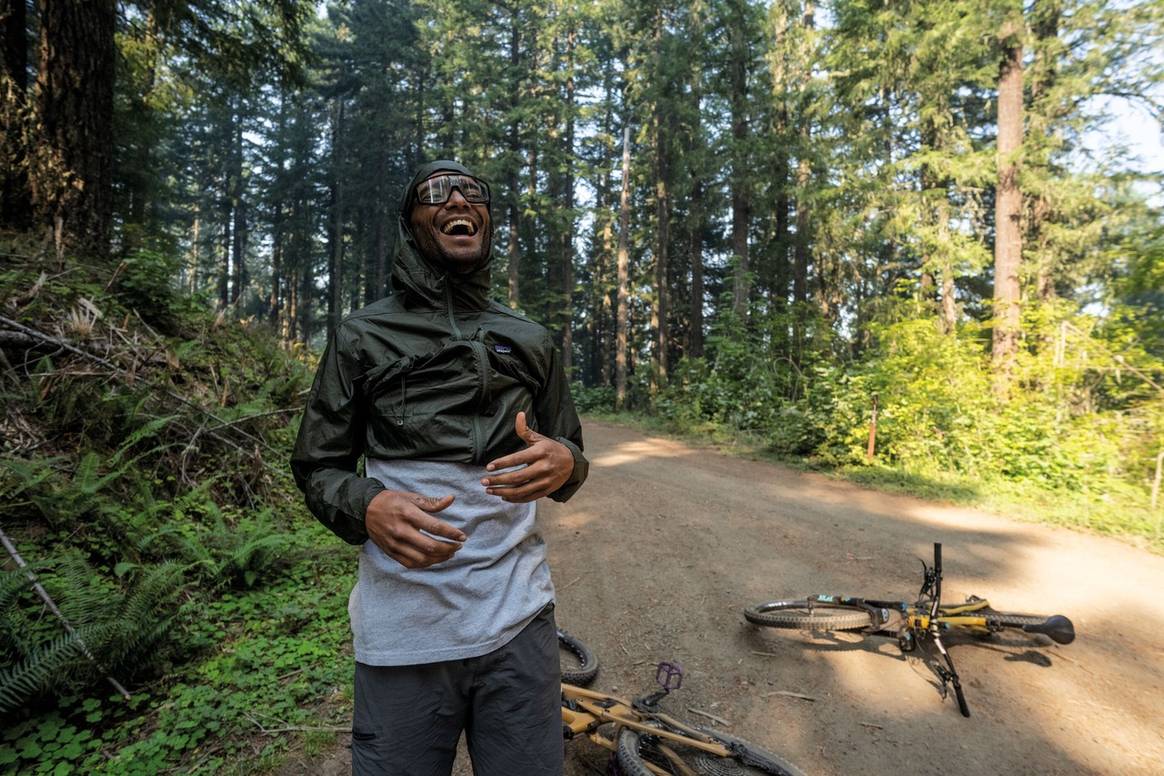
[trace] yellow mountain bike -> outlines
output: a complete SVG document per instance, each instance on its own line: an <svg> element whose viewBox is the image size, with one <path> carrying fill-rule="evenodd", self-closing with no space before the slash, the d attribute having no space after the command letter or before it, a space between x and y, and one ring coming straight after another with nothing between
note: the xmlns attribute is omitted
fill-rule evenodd
<svg viewBox="0 0 1164 776"><path fill-rule="evenodd" d="M626 776L803 776L803 772L783 759L748 742L723 733L687 723L662 711L659 705L664 698L682 685L682 669L677 663L661 662L655 670L659 691L629 701L571 683L570 679L584 684L592 680L597 672L597 662L592 652L579 640L559 630L559 644L568 655L563 666L562 705L563 734L567 741L583 736L612 752L615 773Z"/></svg>
<svg viewBox="0 0 1164 776"><path fill-rule="evenodd" d="M958 632L985 636L1009 628L1032 634L1041 634L1060 644L1070 644L1075 638L1074 626L1067 617L1001 612L992 608L986 599L970 596L964 604L950 605L941 603L942 564L940 543L934 543L934 566L923 565L924 580L916 602L886 601L834 595L815 595L804 598L775 601L748 607L744 611L745 618L756 625L818 632L839 631L862 631L870 634L887 632L895 634L902 652L911 652L924 642L932 643L944 662L931 665L941 681L942 698L946 697L948 684L953 686L961 713L968 718L970 714L958 675L942 639L942 634Z"/></svg>

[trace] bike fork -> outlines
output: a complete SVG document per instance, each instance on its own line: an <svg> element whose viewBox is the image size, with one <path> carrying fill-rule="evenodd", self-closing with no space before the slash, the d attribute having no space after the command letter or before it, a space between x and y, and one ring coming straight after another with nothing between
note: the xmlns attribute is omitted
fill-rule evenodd
<svg viewBox="0 0 1164 776"><path fill-rule="evenodd" d="M940 635L936 631L931 634L933 642L944 659L947 666L936 665L937 672L942 682L942 695L943 699L948 694L947 685L952 683L961 714L965 717L971 716L961 685L960 680L951 658L941 639Z"/></svg>

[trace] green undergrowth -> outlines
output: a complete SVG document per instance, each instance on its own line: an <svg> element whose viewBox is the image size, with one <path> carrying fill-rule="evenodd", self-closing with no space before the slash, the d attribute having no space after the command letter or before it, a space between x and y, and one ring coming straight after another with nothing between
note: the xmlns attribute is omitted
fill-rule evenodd
<svg viewBox="0 0 1164 776"><path fill-rule="evenodd" d="M0 770L33 773L154 774L170 771L186 773L253 773L275 767L289 747L298 745L313 731L343 726L350 717L350 644L344 591L352 585L350 552L306 552L293 567L262 588L224 594L210 601L198 595L180 604L175 627L181 630L183 648L192 659L141 685L129 684L133 696L128 702L101 683L58 698L55 706L7 723L0 747ZM330 534L306 524L294 534L294 545L304 550L335 546Z"/></svg>
<svg viewBox="0 0 1164 776"><path fill-rule="evenodd" d="M346 715L351 658L345 604L352 581L353 554L308 516L287 470L296 417L310 383L311 369L256 323L209 312L205 301L183 295L168 285L174 269L168 257L144 252L110 263L43 257L36 249L0 241L0 387L0 525L28 566L20 569L6 551L0 558L0 772L123 774L253 772L274 766L290 743L336 725L335 714ZM31 571L69 625L53 613L27 577ZM114 690L113 681L128 689L129 699Z"/></svg>
<svg viewBox="0 0 1164 776"><path fill-rule="evenodd" d="M585 419L630 427L644 432L676 438L693 445L711 447L724 454L768 461L849 481L882 491L975 508L1025 522L1048 524L1117 537L1132 544L1164 555L1164 506L1153 513L1142 489L1113 487L1097 492L1081 492L1046 489L1029 482L1017 482L999 478L981 478L940 471L915 471L878 462L871 464L837 464L810 457L773 451L767 437L710 422L694 425L683 425L663 417L632 412L613 412L591 409L585 412Z"/></svg>

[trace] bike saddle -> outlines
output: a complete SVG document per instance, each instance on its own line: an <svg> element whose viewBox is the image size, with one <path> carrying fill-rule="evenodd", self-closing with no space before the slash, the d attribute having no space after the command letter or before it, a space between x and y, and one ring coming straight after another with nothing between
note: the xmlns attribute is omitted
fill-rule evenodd
<svg viewBox="0 0 1164 776"><path fill-rule="evenodd" d="M1062 644L1069 644L1075 639L1075 631L1072 622L1066 617L1062 615L1053 615L1040 624L1024 625L1022 631L1030 633L1040 633L1047 636L1057 643Z"/></svg>

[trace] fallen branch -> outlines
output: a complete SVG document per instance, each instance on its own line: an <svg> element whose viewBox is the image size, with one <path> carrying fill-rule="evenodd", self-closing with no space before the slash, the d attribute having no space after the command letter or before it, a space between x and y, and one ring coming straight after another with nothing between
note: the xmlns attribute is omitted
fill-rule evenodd
<svg viewBox="0 0 1164 776"><path fill-rule="evenodd" d="M815 697L800 693L790 691L776 690L764 694L762 697L766 698L775 695L795 698L813 702L817 700Z"/></svg>
<svg viewBox="0 0 1164 776"><path fill-rule="evenodd" d="M583 578L579 576L557 589L559 592L563 591L569 587L573 585Z"/></svg>
<svg viewBox="0 0 1164 776"><path fill-rule="evenodd" d="M859 724L866 727L878 729L885 729L882 725L877 724L868 722L859 721Z"/></svg>
<svg viewBox="0 0 1164 776"><path fill-rule="evenodd" d="M221 429L231 427L249 420L281 414L296 413L301 411L305 408L303 406L279 409L257 413L241 417L206 429L207 433Z"/></svg>
<svg viewBox="0 0 1164 776"><path fill-rule="evenodd" d="M715 715L689 706L686 710L690 713L705 717L723 726L727 727L731 727L731 722Z"/></svg>
<svg viewBox="0 0 1164 776"><path fill-rule="evenodd" d="M7 346L21 346L29 348L38 343L38 340L29 335L20 332L6 331L0 331L0 347Z"/></svg>
<svg viewBox="0 0 1164 776"><path fill-rule="evenodd" d="M289 726L280 728L266 729L261 729L260 732L264 734L274 734L288 732L320 732L351 733L351 726Z"/></svg>
<svg viewBox="0 0 1164 776"><path fill-rule="evenodd" d="M0 315L0 323L29 336L51 344L80 356L90 359L117 373L136 380L137 376L132 372L106 359L79 348L62 339L50 336ZM170 389L146 379L146 382L177 401L211 418L225 428L238 421L227 421L219 417L209 410ZM235 431L260 446L273 455L279 455L266 441L240 428L234 428ZM251 452L225 436L215 435L219 439L247 455ZM282 473L281 469L262 459L262 464L275 471Z"/></svg>
<svg viewBox="0 0 1164 776"><path fill-rule="evenodd" d="M260 733L267 735L288 732L334 732L338 733L351 732L351 726L294 726L288 725L284 720L278 720L284 726L276 728L267 728L257 719L249 713L243 712L244 715L259 729Z"/></svg>

